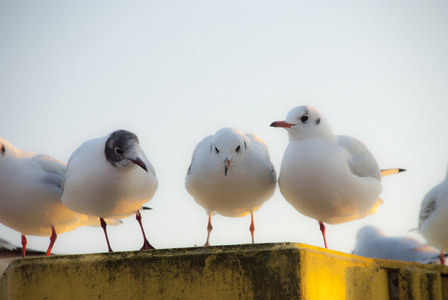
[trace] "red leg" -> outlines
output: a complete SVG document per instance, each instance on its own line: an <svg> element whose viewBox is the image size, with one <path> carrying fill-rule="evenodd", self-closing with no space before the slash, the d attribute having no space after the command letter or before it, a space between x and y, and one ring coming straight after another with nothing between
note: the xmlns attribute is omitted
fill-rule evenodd
<svg viewBox="0 0 448 300"><path fill-rule="evenodd" d="M323 222L319 221L320 229L322 233L325 247L326 248L328 249L326 240L325 229L325 224L324 226Z"/></svg>
<svg viewBox="0 0 448 300"><path fill-rule="evenodd" d="M445 261L444 250L446 249L442 249L440 256L440 261L442 265L445 265Z"/></svg>
<svg viewBox="0 0 448 300"><path fill-rule="evenodd" d="M251 223L249 229L251 233L252 240L252 244L254 244L254 233L255 229L254 222L254 213L255 212L251 211Z"/></svg>
<svg viewBox="0 0 448 300"><path fill-rule="evenodd" d="M103 218L100 218L100 223L105 235L107 243L108 248L108 252L113 252L110 245L106 229L107 224L106 223Z"/></svg>
<svg viewBox="0 0 448 300"><path fill-rule="evenodd" d="M52 233L50 237L50 243L47 251L46 256L50 256L50 254L54 245L55 242L57 238L57 235L54 227L52 225Z"/></svg>
<svg viewBox="0 0 448 300"><path fill-rule="evenodd" d="M206 242L204 246L209 246L209 240L210 234L213 229L211 222L212 213L214 212L210 212L209 215L209 219L207 229L208 233Z"/></svg>
<svg viewBox="0 0 448 300"><path fill-rule="evenodd" d="M148 250L155 249L148 241L145 234L143 226L141 220L141 215L139 210L137 210L136 213L136 218L139 224L143 235L144 241L142 248L139 250Z"/></svg>
<svg viewBox="0 0 448 300"><path fill-rule="evenodd" d="M26 254L26 250L27 242L26 236L22 234L21 236L22 248L22 258L25 258Z"/></svg>

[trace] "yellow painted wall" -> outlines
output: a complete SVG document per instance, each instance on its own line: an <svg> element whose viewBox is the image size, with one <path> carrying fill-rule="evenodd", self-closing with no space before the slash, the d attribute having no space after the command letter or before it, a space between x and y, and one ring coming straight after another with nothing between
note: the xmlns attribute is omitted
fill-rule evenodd
<svg viewBox="0 0 448 300"><path fill-rule="evenodd" d="M283 244L265 244L156 250L136 252L123 252L22 259L13 262L0 279L0 299L197 299L377 299L448 299L448 267L439 265L427 265L386 260L369 259L302 244L287 243Z"/></svg>

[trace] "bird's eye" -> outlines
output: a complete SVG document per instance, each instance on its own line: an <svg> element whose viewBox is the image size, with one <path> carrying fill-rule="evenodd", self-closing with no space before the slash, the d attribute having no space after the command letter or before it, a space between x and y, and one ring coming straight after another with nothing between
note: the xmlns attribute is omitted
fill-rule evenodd
<svg viewBox="0 0 448 300"><path fill-rule="evenodd" d="M117 155L122 155L124 152L121 148L117 147L116 148L115 146L114 151Z"/></svg>
<svg viewBox="0 0 448 300"><path fill-rule="evenodd" d="M309 121L310 119L308 115L306 114L305 114L299 119L303 122L301 123L305 123Z"/></svg>
<svg viewBox="0 0 448 300"><path fill-rule="evenodd" d="M241 148L240 145L234 150L237 152L239 152Z"/></svg>
<svg viewBox="0 0 448 300"><path fill-rule="evenodd" d="M218 155L219 153L219 151L217 147L215 145L215 150Z"/></svg>

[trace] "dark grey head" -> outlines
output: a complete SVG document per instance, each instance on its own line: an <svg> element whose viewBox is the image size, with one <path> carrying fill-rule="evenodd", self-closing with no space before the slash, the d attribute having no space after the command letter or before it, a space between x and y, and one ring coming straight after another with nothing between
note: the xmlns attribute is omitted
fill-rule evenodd
<svg viewBox="0 0 448 300"><path fill-rule="evenodd" d="M134 164L139 166L147 172L147 167L145 163L139 158L139 150L140 150L138 137L134 133L124 130L119 130L112 133L107 140L105 146L105 152L106 160L114 166L117 167L125 167L130 166Z"/></svg>

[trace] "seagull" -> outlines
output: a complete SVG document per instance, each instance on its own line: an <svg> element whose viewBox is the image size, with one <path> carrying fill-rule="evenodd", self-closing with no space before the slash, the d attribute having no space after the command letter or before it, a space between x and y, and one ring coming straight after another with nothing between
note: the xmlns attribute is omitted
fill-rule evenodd
<svg viewBox="0 0 448 300"><path fill-rule="evenodd" d="M393 169L381 170L372 154L362 142L350 136L334 135L329 123L317 109L310 106L301 106L293 109L288 113L286 120L273 122L270 126L285 128L289 135L289 142L283 157L279 179L279 185L281 192L287 201L297 210L303 214L318 220L323 237L325 248L327 248L324 223L333 224L338 224L363 218L376 212L383 201L378 197L382 191L381 179L383 174L384 176L404 171L403 169Z"/></svg>
<svg viewBox="0 0 448 300"><path fill-rule="evenodd" d="M141 250L154 249L147 239L142 224L140 210L143 204L152 199L157 189L158 183L155 171L139 144L138 138L134 133L124 130L118 130L106 136L84 142L71 156L67 165L67 171L62 186L62 203L72 210L86 215L98 217L104 232L109 252L112 252L106 229L105 218L121 219L135 214L143 235L144 243Z"/></svg>
<svg viewBox="0 0 448 300"><path fill-rule="evenodd" d="M276 184L276 173L273 165L270 160L268 148L266 144L258 135L251 133L244 134L237 129L225 127L219 130L213 135L207 136L197 145L193 153L191 164L186 175L185 184L187 191L193 196L195 201L205 209L208 215L207 238L205 246L209 246L209 240L212 229L211 219L214 212L227 217L241 217L251 214L251 223L249 228L251 233L252 243L254 243L254 212L260 208L264 202L271 198L275 190Z"/></svg>
<svg viewBox="0 0 448 300"><path fill-rule="evenodd" d="M419 221L419 230L428 243L441 251L440 254L440 262L445 265L445 257L444 253L448 247L448 235L446 229L448 226L448 172L445 179L445 180L433 188L427 193L422 202Z"/></svg>
<svg viewBox="0 0 448 300"><path fill-rule="evenodd" d="M78 227L99 225L96 220L86 215L82 215L66 208L61 201L61 184L66 168L65 164L49 156L37 154L31 152L20 150L4 139L0 137L0 223L22 233L22 258L26 255L27 235L46 236L50 237L50 243L46 255L49 256L58 234L74 230Z"/></svg>
<svg viewBox="0 0 448 300"><path fill-rule="evenodd" d="M353 254L366 257L373 258L399 260L404 261L435 264L439 259L439 251L429 245L422 243L417 240L410 237L388 237L379 229L373 226L365 226L359 230L358 234L357 243Z"/></svg>

